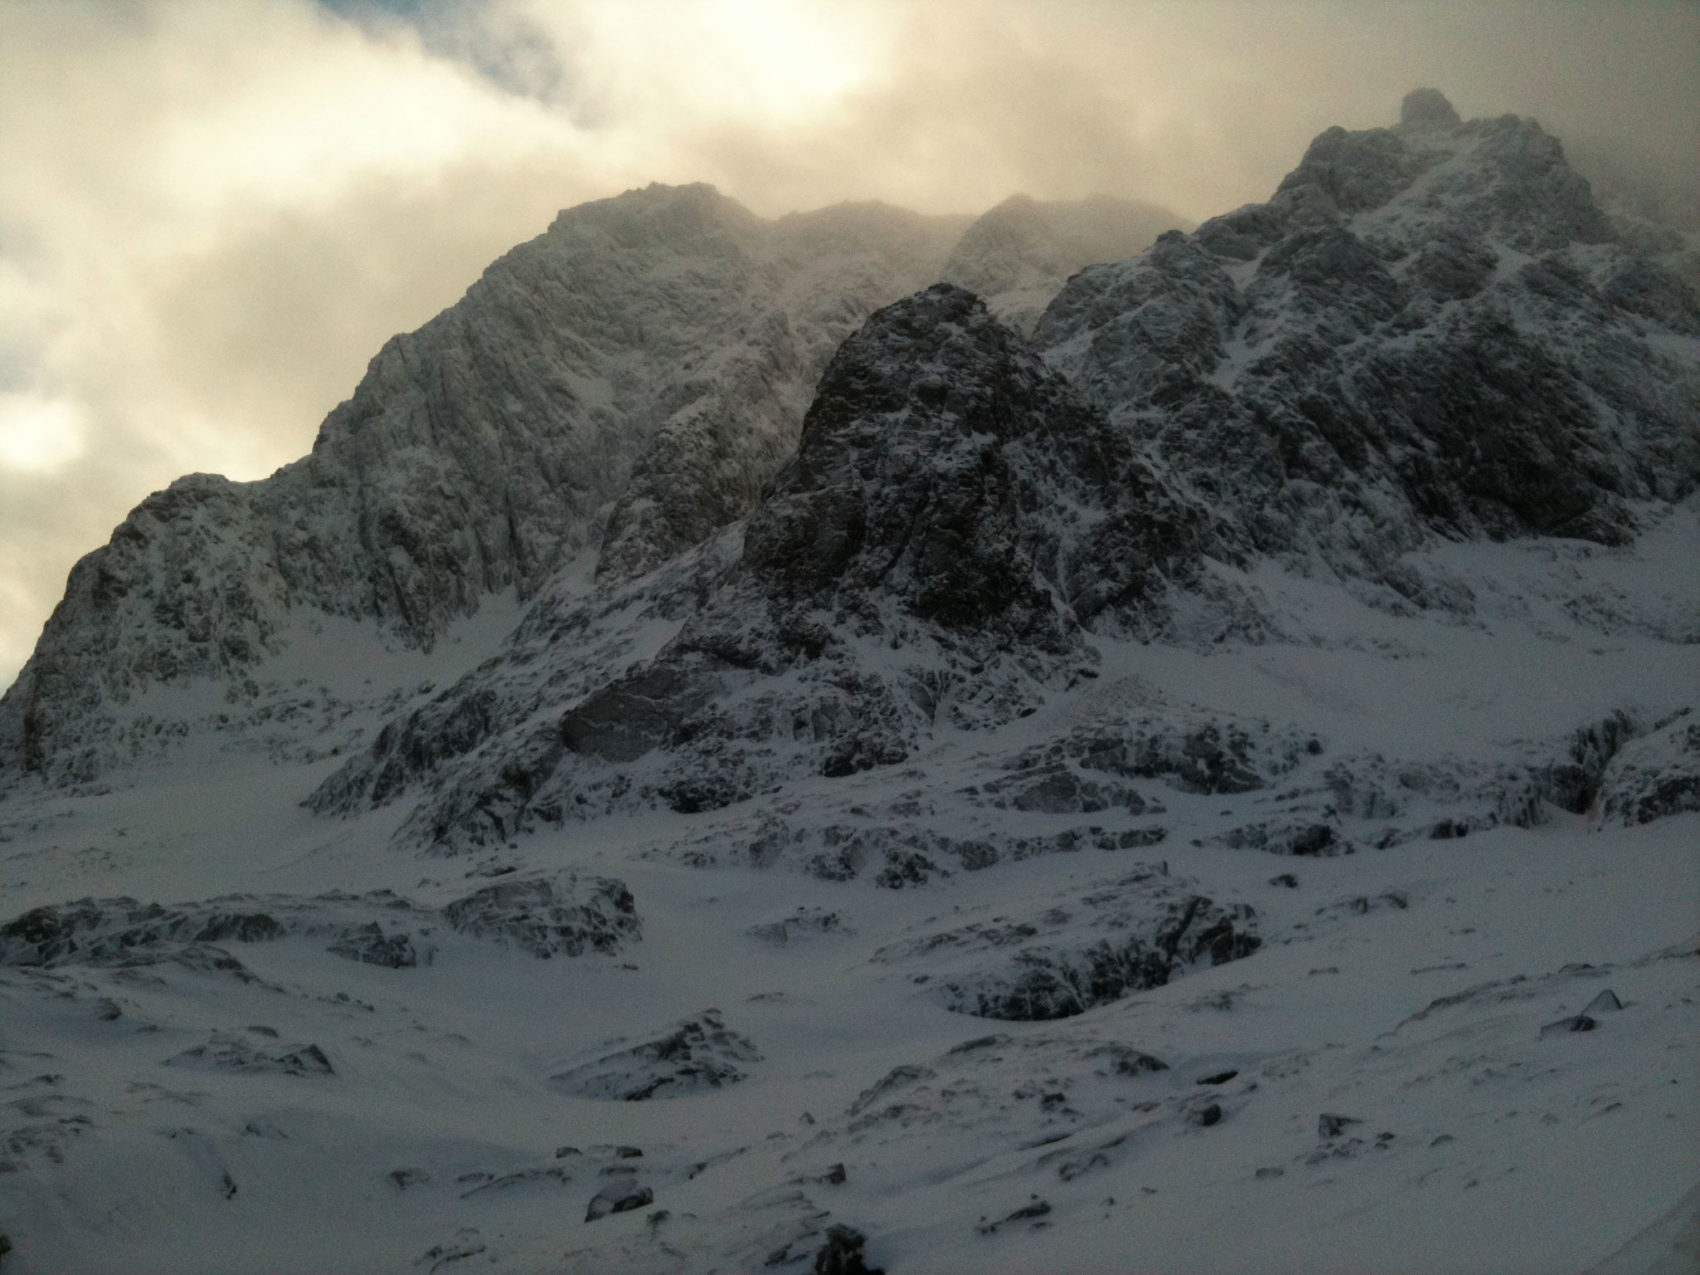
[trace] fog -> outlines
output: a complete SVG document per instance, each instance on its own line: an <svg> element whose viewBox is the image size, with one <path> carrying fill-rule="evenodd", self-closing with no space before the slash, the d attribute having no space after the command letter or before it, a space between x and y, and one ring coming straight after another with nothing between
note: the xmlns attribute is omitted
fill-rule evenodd
<svg viewBox="0 0 1700 1275"><path fill-rule="evenodd" d="M653 181L709 181L763 215L870 197L926 211L979 212L1017 191L1054 200L1102 193L1151 201L1197 220L1268 195L1319 130L1390 123L1406 88L1435 85L1468 117L1512 112L1539 118L1595 180L1671 221L1700 226L1700 5L1537 3L1422 4L929 0L924 3L780 0L322 0L14 0L0 8L0 687L21 667L76 558L99 545L139 499L186 471L255 479L307 451L321 417L350 391L382 341L452 303L491 258L544 228L558 208Z"/></svg>

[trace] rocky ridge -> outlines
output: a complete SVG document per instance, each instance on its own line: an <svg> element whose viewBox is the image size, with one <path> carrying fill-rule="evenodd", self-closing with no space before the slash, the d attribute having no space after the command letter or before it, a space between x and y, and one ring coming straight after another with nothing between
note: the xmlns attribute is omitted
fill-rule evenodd
<svg viewBox="0 0 1700 1275"><path fill-rule="evenodd" d="M933 730L993 728L1037 707L1045 692L1093 675L1089 631L1148 637L1170 631L1175 594L1213 595L1206 559L1234 555L1234 543L1205 511L1185 501L1141 464L1123 439L964 290L941 284L877 313L833 358L804 424L799 450L742 530L741 552L716 581L698 577L677 632L659 651L579 701L557 698L551 719L535 697L503 709L524 719L500 742L490 713L505 667L484 668L440 698L427 721L454 721L477 713L480 725L453 754L480 753L428 797L403 830L414 843L449 848L504 842L526 827L656 802L684 812L718 808L800 775L840 776L904 760ZM443 729L408 721L350 762L312 798L316 809L346 813L369 801L385 802L447 761ZM396 751L427 734L439 744L399 766Z"/></svg>
<svg viewBox="0 0 1700 1275"><path fill-rule="evenodd" d="M545 234L500 258L453 308L380 350L352 397L325 420L310 456L257 483L194 474L142 503L104 546L78 565L32 659L0 704L0 777L20 772L85 783L114 764L110 708L144 700L149 687L240 677L327 614L374 624L394 643L428 649L451 625L503 591L527 601L564 569L592 561L600 578L618 581L645 573L747 512L792 448L815 382L838 343L875 308L936 279L969 218L922 216L880 204L846 204L765 222L707 186L652 187L563 211ZM1026 264L1010 259L1028 286L1056 286L1097 242L1078 237ZM1101 241L1139 240L1152 209L1100 208Z"/></svg>
<svg viewBox="0 0 1700 1275"><path fill-rule="evenodd" d="M1402 555L1438 536L1450 539L1545 534L1620 544L1635 532L1637 502L1680 500L1700 479L1700 307L1679 279L1621 242L1554 140L1534 122L1511 116L1462 123L1442 97L1417 94L1395 128L1323 132L1270 200L1209 220L1191 234L1168 233L1143 256L1082 271L1053 300L1035 334L1048 359L1143 444L1152 461L1242 529L1256 550L1311 571L1340 572L1389 604L1469 608L1468 598L1438 573L1417 574Z"/></svg>

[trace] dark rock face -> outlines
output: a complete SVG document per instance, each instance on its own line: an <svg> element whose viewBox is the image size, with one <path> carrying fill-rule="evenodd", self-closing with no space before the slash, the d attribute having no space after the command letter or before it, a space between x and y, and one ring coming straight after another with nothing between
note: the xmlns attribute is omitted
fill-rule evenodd
<svg viewBox="0 0 1700 1275"><path fill-rule="evenodd" d="M66 904L33 909L0 927L0 965L49 967L72 963L110 965L136 961L150 954L175 953L186 947L234 941L253 942L274 939L286 933L286 928L267 912L229 910L225 900L170 908L126 898L101 900L85 899Z"/></svg>
<svg viewBox="0 0 1700 1275"><path fill-rule="evenodd" d="M375 921L362 926L350 927L327 949L330 953L363 963L395 969L414 967L419 964L419 956L413 945L411 937L404 933L385 934L380 924Z"/></svg>
<svg viewBox="0 0 1700 1275"><path fill-rule="evenodd" d="M1361 1119L1335 1113L1321 1113L1318 1118L1318 1138L1324 1140L1337 1138L1349 1127L1364 1123Z"/></svg>
<svg viewBox="0 0 1700 1275"><path fill-rule="evenodd" d="M1164 571L1188 566L1215 543L1207 518L1168 493L1115 432L964 290L941 284L880 312L834 356L807 417L797 459L782 472L746 535L745 564L788 604L839 605L873 591L899 600L909 613L949 630L968 629L1048 649L1066 645L1066 622L1057 600L1086 622L1109 606L1135 604L1154 593Z"/></svg>
<svg viewBox="0 0 1700 1275"><path fill-rule="evenodd" d="M641 924L630 892L618 880L565 873L551 879L507 880L480 889L444 907L443 916L454 929L476 937L505 942L544 960L558 954L574 958L588 951L611 952L641 936Z"/></svg>
<svg viewBox="0 0 1700 1275"><path fill-rule="evenodd" d="M698 1091L738 1083L746 1077L748 1065L762 1060L762 1055L748 1038L725 1027L718 1010L708 1010L684 1021L657 1038L614 1051L550 1075L553 1087L587 1098L627 1101L680 1097Z"/></svg>
<svg viewBox="0 0 1700 1275"><path fill-rule="evenodd" d="M1049 775L1070 765L1090 775L1159 780L1178 791L1208 795L1240 793L1261 789L1294 768L1306 754L1306 741L1294 731L1273 731L1268 723L1253 719L1190 720L1181 716L1132 713L1120 721L1077 730L1046 746L1022 754L1012 763L1016 777Z"/></svg>
<svg viewBox="0 0 1700 1275"><path fill-rule="evenodd" d="M963 222L870 205L765 223L706 185L641 189L562 212L546 233L497 260L458 304L380 350L350 398L326 418L311 455L256 484L194 474L142 503L104 546L79 564L31 662L0 704L0 779L40 773L57 782L90 780L118 759L109 710L163 683L237 675L287 644L296 617L324 613L370 622L410 646L429 648L449 624L498 590L531 596L574 555L595 550L610 508L607 572L616 579L646 571L748 510L791 446L812 385L834 345L873 309L935 278Z"/></svg>

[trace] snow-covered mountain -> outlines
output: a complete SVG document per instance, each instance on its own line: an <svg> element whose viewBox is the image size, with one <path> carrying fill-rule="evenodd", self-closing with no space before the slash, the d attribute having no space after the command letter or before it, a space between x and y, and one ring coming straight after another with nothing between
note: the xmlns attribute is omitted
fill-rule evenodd
<svg viewBox="0 0 1700 1275"><path fill-rule="evenodd" d="M134 751L134 733L120 712L152 687L241 674L295 642L295 629L338 616L371 623L397 643L427 650L451 623L504 592L525 600L565 569L621 580L650 570L751 510L762 487L792 449L815 383L834 349L872 310L936 279L958 243L984 236L969 218L923 217L879 204L848 204L764 222L707 186L650 187L562 212L547 232L496 261L459 304L381 350L351 399L327 417L311 455L259 483L190 475L138 506L105 547L79 563L33 657L0 705L0 786L18 769L88 781ZM1023 288L1055 286L1107 244L1142 244L1173 221L1148 206L1101 200L1087 204L1098 235L1011 245L1003 258ZM1055 205L1050 217L1067 222L1072 205Z"/></svg>
<svg viewBox="0 0 1700 1275"><path fill-rule="evenodd" d="M15 1270L890 1271L1687 1270L1700 1244L1700 1107L1691 1006L1700 987L1700 497L1700 305L1646 237L1623 233L1531 120L1460 121L1437 92L1417 91L1394 128L1323 133L1273 197L1103 265L1142 234L1141 205L1007 203L973 224L857 204L765 223L705 187L652 188L567 212L419 333L390 342L307 459L258 484L194 477L153 498L84 563L0 717L0 1225Z"/></svg>

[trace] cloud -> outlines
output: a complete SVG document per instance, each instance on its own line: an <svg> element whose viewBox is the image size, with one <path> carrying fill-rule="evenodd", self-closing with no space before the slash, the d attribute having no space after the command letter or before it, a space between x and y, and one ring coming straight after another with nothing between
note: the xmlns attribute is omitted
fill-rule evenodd
<svg viewBox="0 0 1700 1275"><path fill-rule="evenodd" d="M295 0L62 0L0 6L0 433L0 685L20 666L75 557L101 543L133 504L184 471L256 478L306 451L323 413L348 394L382 341L453 302L491 258L543 229L558 208L651 181L709 180L765 215L851 198L878 198L928 211L979 211L1020 190L1044 199L1106 193L1158 202L1196 219L1266 196L1322 127L1389 122L1405 88L1432 83L1466 114L1532 113L1575 146L1591 171L1673 217L1700 219L1693 155L1700 152L1700 10L1691 4L1585 5L1528 0L1410 5L1094 0Z"/></svg>

